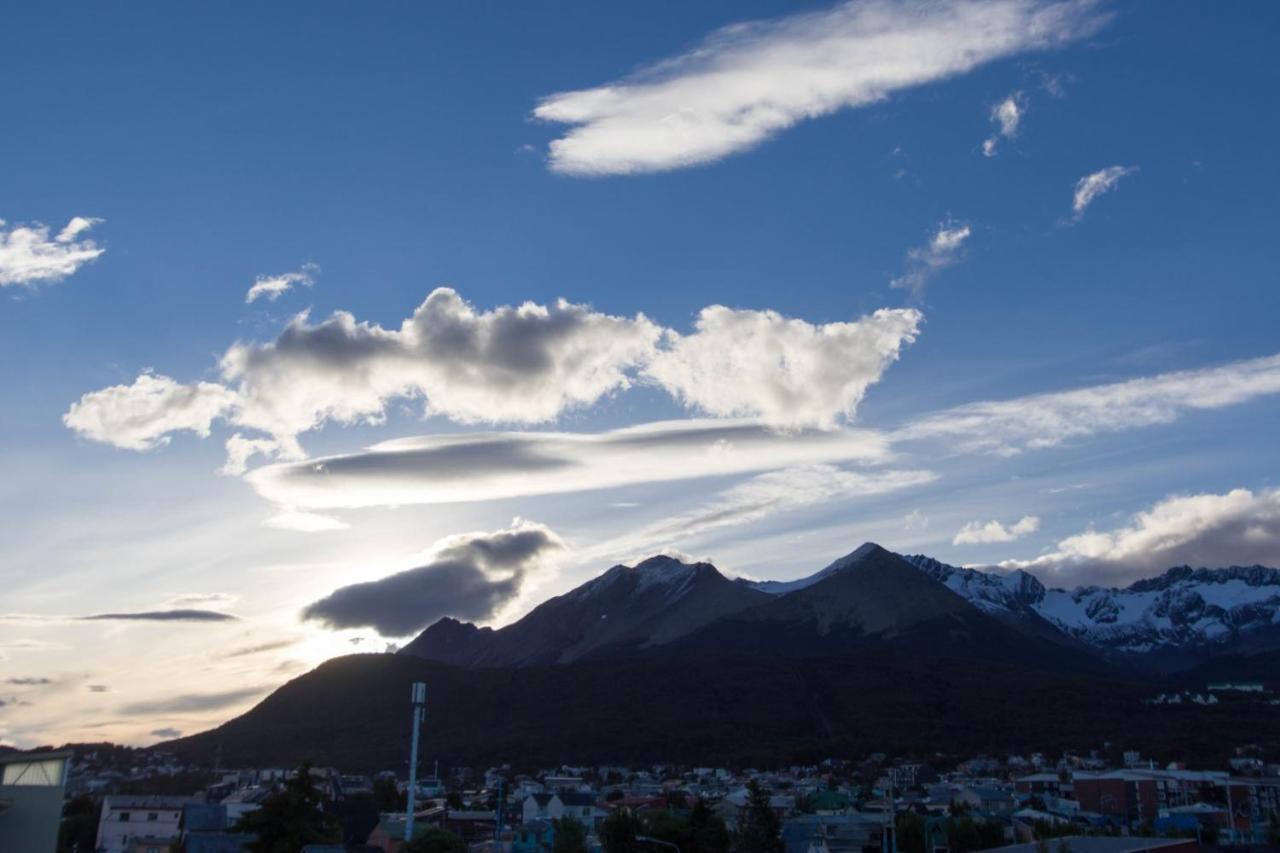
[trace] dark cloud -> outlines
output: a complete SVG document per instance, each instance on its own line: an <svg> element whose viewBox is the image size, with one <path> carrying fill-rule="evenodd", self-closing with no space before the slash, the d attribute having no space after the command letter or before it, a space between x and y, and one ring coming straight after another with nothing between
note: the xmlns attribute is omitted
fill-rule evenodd
<svg viewBox="0 0 1280 853"><path fill-rule="evenodd" d="M119 710L126 715L144 715L168 713L198 712L223 708L260 695L264 691L258 687L208 694L186 694L158 700L139 701L125 705Z"/></svg>
<svg viewBox="0 0 1280 853"><path fill-rule="evenodd" d="M106 685L96 684L87 685L88 690L95 693L102 693L109 692L110 688Z"/></svg>
<svg viewBox="0 0 1280 853"><path fill-rule="evenodd" d="M304 609L302 618L317 621L336 629L372 627L385 636L409 635L446 616L470 620L484 620L517 595L529 571L536 567L548 554L565 547L555 533L543 525L517 521L511 528L487 534L470 534L447 540L428 564L374 581L343 587Z"/></svg>
<svg viewBox="0 0 1280 853"><path fill-rule="evenodd" d="M172 610L103 613L82 617L84 621L145 621L168 622L178 621L183 622L216 622L237 621L238 617L218 611L195 609L170 609Z"/></svg>
<svg viewBox="0 0 1280 853"><path fill-rule="evenodd" d="M41 677L12 677L5 680L6 684L18 686L33 686L48 685L53 683L52 679Z"/></svg>
<svg viewBox="0 0 1280 853"><path fill-rule="evenodd" d="M150 736L168 739L180 737L183 733L179 730L171 727L167 727L154 730L150 732Z"/></svg>

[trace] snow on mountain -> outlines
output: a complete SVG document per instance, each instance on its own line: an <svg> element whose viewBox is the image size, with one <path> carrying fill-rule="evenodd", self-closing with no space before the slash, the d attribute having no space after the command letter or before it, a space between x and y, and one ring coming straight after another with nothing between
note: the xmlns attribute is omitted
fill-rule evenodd
<svg viewBox="0 0 1280 853"><path fill-rule="evenodd" d="M1095 647L1127 653L1144 653L1170 648L1202 647L1224 644L1263 627L1280 624L1280 570L1258 566L1217 569L1172 568L1158 577L1135 582L1126 588L1080 587L1070 590L1048 588L1025 571L1001 572L954 567L923 555L909 555L904 559L988 612L1033 611L1070 636Z"/></svg>
<svg viewBox="0 0 1280 853"><path fill-rule="evenodd" d="M814 574L793 581L761 581L743 582L753 588L774 595L782 595L810 587L845 568L858 562L878 548L874 543L866 543L849 554L840 558Z"/></svg>

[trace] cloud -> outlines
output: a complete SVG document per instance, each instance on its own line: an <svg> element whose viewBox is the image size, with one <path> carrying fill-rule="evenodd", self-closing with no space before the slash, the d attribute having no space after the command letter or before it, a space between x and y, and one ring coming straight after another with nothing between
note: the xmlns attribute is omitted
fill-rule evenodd
<svg viewBox="0 0 1280 853"><path fill-rule="evenodd" d="M1031 50L1052 47L1095 30L1103 22L1090 2L1039 2L1035 0L951 0L931 3L854 0L820 12L803 13L772 20L733 24L715 32L689 52L637 71L627 79L599 87L559 93L543 99L533 111L536 118L572 126L550 145L549 159L552 170L573 175L605 175L663 171L712 162L753 147L801 121L882 101L895 92L965 73L986 62Z"/></svg>
<svg viewBox="0 0 1280 853"><path fill-rule="evenodd" d="M236 344L221 360L225 378L238 383L239 403L235 423L261 430L284 442L329 420L345 423L381 420L388 400L421 395L428 414L440 414L462 423L490 422L541 423L552 420L567 408L593 403L607 393L629 386L627 370L648 357L661 331L641 314L633 318L609 316L563 300L546 307L529 302L479 313L450 288L436 288L398 331L358 321L349 313L339 312L318 325L310 325L305 312L294 319L276 341L266 345Z"/></svg>
<svg viewBox="0 0 1280 853"><path fill-rule="evenodd" d="M1052 552L1027 560L1006 561L1001 567L1027 569L1049 580L1069 578L1072 583L1118 584L1138 579L1174 566L1215 567L1257 564L1280 567L1280 489L1262 490L1235 489L1223 494L1209 493L1171 496L1134 515L1125 525L1107 531L1089 530L1060 540Z"/></svg>
<svg viewBox="0 0 1280 853"><path fill-rule="evenodd" d="M17 638L17 639L5 641L0 641L0 649L27 651L44 651L66 649L64 645L59 643L27 638Z"/></svg>
<svg viewBox="0 0 1280 853"><path fill-rule="evenodd" d="M178 608L215 605L227 606L238 600L237 596L220 592L213 593L186 593L175 596L166 601L167 607Z"/></svg>
<svg viewBox="0 0 1280 853"><path fill-rule="evenodd" d="M220 657L229 658L244 657L291 647L297 643L295 639L284 639L264 642L254 645L242 647L227 652Z"/></svg>
<svg viewBox="0 0 1280 853"><path fill-rule="evenodd" d="M894 436L898 440L942 439L950 441L954 450L1012 455L1025 450L1056 446L1071 439L1168 423L1189 412L1216 409L1248 402L1258 397L1280 393L1280 354L1203 369L1166 373L1116 383L1034 395L1002 401L977 402L927 415L907 425Z"/></svg>
<svg viewBox="0 0 1280 853"><path fill-rule="evenodd" d="M879 379L905 346L915 340L923 315L912 309L883 309L854 321L815 325L770 311L738 310L713 305L700 311L693 334L667 333L666 345L645 369L644 374L686 405L719 417L755 417L775 426L832 428L839 419L852 419L868 387Z"/></svg>
<svg viewBox="0 0 1280 853"><path fill-rule="evenodd" d="M86 686L90 692L97 693L103 693L110 692L110 688L106 685L96 684L90 684Z"/></svg>
<svg viewBox="0 0 1280 853"><path fill-rule="evenodd" d="M144 372L130 385L117 385L84 394L63 417L64 424L85 438L127 449L143 451L167 444L172 432L186 430L207 438L214 419L224 415L235 403L235 393L216 383L202 382L184 385L166 376Z"/></svg>
<svg viewBox="0 0 1280 853"><path fill-rule="evenodd" d="M953 539L953 545L997 543L1010 542L1039 530L1040 518L1028 515L1023 517L1013 525L1007 526L996 520L981 522L976 521L965 524Z"/></svg>
<svg viewBox="0 0 1280 853"><path fill-rule="evenodd" d="M963 245L971 234L970 226L963 223L946 222L941 225L925 246L908 250L905 273L891 282L891 287L910 290L914 296L919 297L928 281L942 270L955 264L959 259Z"/></svg>
<svg viewBox="0 0 1280 853"><path fill-rule="evenodd" d="M341 530L349 528L349 524L331 516L315 513L293 510L286 510L269 517L262 523L266 526L276 529L310 533Z"/></svg>
<svg viewBox="0 0 1280 853"><path fill-rule="evenodd" d="M6 679L4 683L9 685L18 686L38 686L49 685L54 683L51 679L42 677L12 677Z"/></svg>
<svg viewBox="0 0 1280 853"><path fill-rule="evenodd" d="M81 621L132 621L155 622L218 622L237 621L238 617L223 612L199 609L172 609L168 610L131 612L104 613L81 617Z"/></svg>
<svg viewBox="0 0 1280 853"><path fill-rule="evenodd" d="M50 227L39 223L7 225L4 220L0 220L0 287L15 285L34 286L59 282L101 255L105 250L89 239L78 239L81 234L104 220L78 216L71 219L57 235L50 239Z"/></svg>
<svg viewBox="0 0 1280 853"><path fill-rule="evenodd" d="M319 272L319 266L313 263L307 263L298 271L272 276L258 276L253 284L246 294L245 303L252 303L260 298L265 298L269 301L273 302L295 286L311 287L314 283L314 275Z"/></svg>
<svg viewBox="0 0 1280 853"><path fill-rule="evenodd" d="M216 710L239 704L248 699L255 698L263 693L263 687L251 687L214 693L186 694L155 700L138 701L122 706L119 710L121 714L128 716L142 716L156 714L198 712Z"/></svg>
<svg viewBox="0 0 1280 853"><path fill-rule="evenodd" d="M517 597L527 578L566 546L549 527L517 518L509 528L489 533L469 533L446 538L435 544L429 563L377 580L343 587L306 607L302 617L335 629L370 627L385 636L408 636L447 615L472 621L490 619L501 607Z"/></svg>
<svg viewBox="0 0 1280 853"><path fill-rule="evenodd" d="M747 473L808 464L839 462L879 463L891 457L883 435L859 429L777 431L752 420L692 420L653 423L596 433L484 432L420 436L386 442L356 453L260 467L245 478L261 496L281 506L313 510L477 501L618 487L638 484Z"/></svg>
<svg viewBox="0 0 1280 853"><path fill-rule="evenodd" d="M237 432L226 440L227 461L218 473L229 476L239 476L246 472L251 459L260 455L268 458L282 454L284 450L280 442L269 438L249 438Z"/></svg>
<svg viewBox="0 0 1280 853"><path fill-rule="evenodd" d="M479 312L449 288L438 288L395 330L360 321L343 311L314 326L305 312L296 316L273 342L233 344L221 359L222 381L185 384L146 371L133 382L85 394L64 416L65 425L87 438L142 451L164 444L177 429L207 436L217 418L259 435L233 434L226 442L228 457L222 474L241 475L255 456L304 459L298 436L331 421L344 424L380 422L393 399L423 399L425 414L446 416L455 422L541 424L641 381L662 388L687 405L721 417L747 415L784 428L832 427L841 419L851 419L866 390L916 337L923 316L914 309L881 310L853 321L815 325L772 312L711 306L700 311L694 332L684 335L651 322L642 313L627 319L561 300L548 307L531 303ZM940 234L939 252L955 236Z"/></svg>
<svg viewBox="0 0 1280 853"><path fill-rule="evenodd" d="M171 739L181 737L182 733L180 730L170 727L165 727L154 730L150 732L150 736L166 739Z"/></svg>
<svg viewBox="0 0 1280 853"><path fill-rule="evenodd" d="M1014 92L991 108L990 119L997 127L995 132L983 142L982 148L984 156L991 157L997 153L998 142L1001 138L1010 139L1016 137L1022 118L1025 114L1027 103L1023 92Z"/></svg>
<svg viewBox="0 0 1280 853"><path fill-rule="evenodd" d="M1138 171L1138 166L1111 166L1085 176L1077 182L1073 197L1073 217L1076 222L1082 218L1086 210L1099 196L1112 190L1122 178Z"/></svg>
<svg viewBox="0 0 1280 853"><path fill-rule="evenodd" d="M587 557L663 553L672 554L679 543L717 529L761 521L781 513L835 500L883 494L930 483L938 478L933 472L917 470L887 470L868 472L847 471L831 465L808 465L767 472L726 489L706 505L686 513L661 520L578 556Z"/></svg>

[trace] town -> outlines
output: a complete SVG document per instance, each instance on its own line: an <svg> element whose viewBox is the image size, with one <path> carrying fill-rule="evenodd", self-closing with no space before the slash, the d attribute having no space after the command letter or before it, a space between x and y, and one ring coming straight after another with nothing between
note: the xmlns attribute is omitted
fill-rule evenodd
<svg viewBox="0 0 1280 853"><path fill-rule="evenodd" d="M1224 768L1195 768L1165 764L1104 744L1087 754L982 756L913 760L881 754L781 768L565 766L548 769L441 767L429 762L413 790L412 818L406 810L410 790L404 774L392 769L370 774L325 767L213 769L187 766L166 753L102 745L77 748L67 759L66 803L58 850L73 853L237 853L260 850L302 850L308 853L626 853L675 849L679 853L836 853L1007 850L1100 853L1157 848L1169 853L1209 846L1280 844L1280 765L1253 746L1239 746Z"/></svg>

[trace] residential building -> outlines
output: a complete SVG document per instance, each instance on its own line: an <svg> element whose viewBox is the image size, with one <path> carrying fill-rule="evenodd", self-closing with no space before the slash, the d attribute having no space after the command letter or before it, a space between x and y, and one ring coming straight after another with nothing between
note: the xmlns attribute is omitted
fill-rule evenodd
<svg viewBox="0 0 1280 853"><path fill-rule="evenodd" d="M95 849L99 853L169 853L179 844L184 806L199 802L193 797L155 796L112 796L103 798Z"/></svg>

